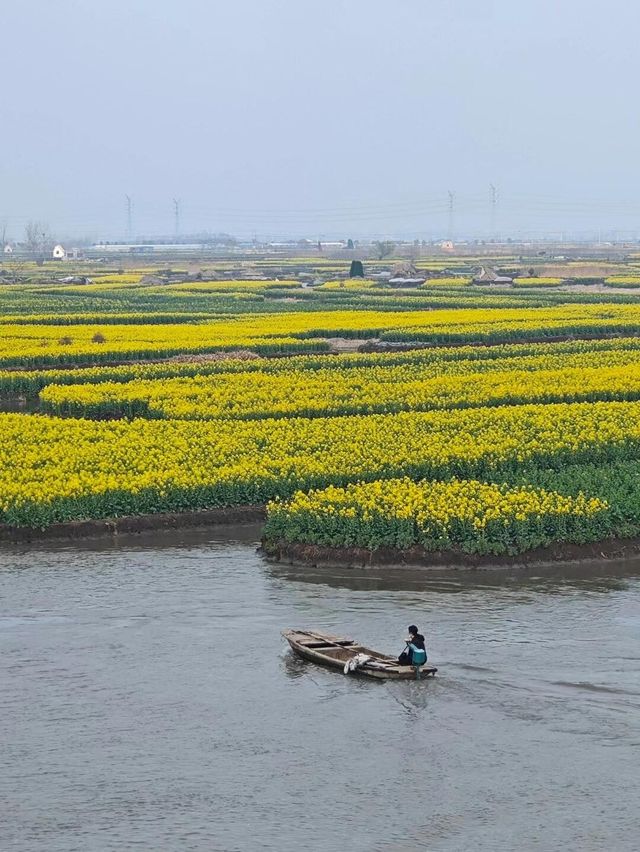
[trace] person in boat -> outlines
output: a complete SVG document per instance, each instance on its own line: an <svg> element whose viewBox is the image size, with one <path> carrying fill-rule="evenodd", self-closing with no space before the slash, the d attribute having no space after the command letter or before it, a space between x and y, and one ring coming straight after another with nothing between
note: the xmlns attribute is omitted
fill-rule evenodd
<svg viewBox="0 0 640 852"><path fill-rule="evenodd" d="M406 648L399 656L398 661L400 665L423 665L427 660L427 656L424 636L420 634L416 625L410 625L408 629L409 636L406 640Z"/></svg>

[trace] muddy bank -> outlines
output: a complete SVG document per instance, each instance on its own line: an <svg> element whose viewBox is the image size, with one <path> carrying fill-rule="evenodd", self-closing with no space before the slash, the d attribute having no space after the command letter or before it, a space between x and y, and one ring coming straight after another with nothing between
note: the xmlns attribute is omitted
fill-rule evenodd
<svg viewBox="0 0 640 852"><path fill-rule="evenodd" d="M254 505L175 513L163 513L95 520L88 520L54 524L44 529L38 529L0 524L0 543L24 543L57 540L72 540L113 536L151 531L178 530L189 528L225 526L262 523L266 515L265 507Z"/></svg>
<svg viewBox="0 0 640 852"><path fill-rule="evenodd" d="M343 567L350 568L373 567L414 567L432 569L461 569L472 570L550 567L557 564L577 562L588 563L605 559L625 559L640 555L640 537L629 539L610 539L599 542L584 544L560 543L532 550L515 556L470 554L458 551L428 551L418 546L402 550L391 548L380 548L373 551L361 548L342 548L286 542L274 542L262 541L262 553L271 560L292 565L306 565L316 567Z"/></svg>
<svg viewBox="0 0 640 852"><path fill-rule="evenodd" d="M359 347L359 353L389 353L403 351L443 348L455 348L472 346L489 348L508 345L549 344L578 341L587 341L606 340L618 338L631 338L639 336L635 331L619 331L608 333L580 333L552 336L506 338L487 340L417 341L388 341L377 339L370 339Z"/></svg>
<svg viewBox="0 0 640 852"><path fill-rule="evenodd" d="M7 394L0 396L0 412L13 413L33 413L39 410L40 406L40 401L37 395L28 396L24 394L13 394L15 395Z"/></svg>
<svg viewBox="0 0 640 852"><path fill-rule="evenodd" d="M440 570L476 570L533 568L575 563L587 564L607 560L623 560L640 556L640 537L626 539L609 539L599 542L584 544L559 543L514 556L478 555L455 551L427 551L417 546L403 550L380 548L373 551L362 548L344 548L262 540L261 552L272 562L297 566L360 568L404 567ZM256 527L256 534L266 518L266 507L262 505L245 505L205 510L141 515L53 524L43 529L0 524L0 544L78 541L157 532L184 531L192 529L206 530L217 527Z"/></svg>
<svg viewBox="0 0 640 852"><path fill-rule="evenodd" d="M185 352L175 355L154 358L149 357L92 361L73 360L59 363L44 362L24 364L0 364L0 370L4 373L25 373L66 371L133 366L186 364L205 365L213 362L265 360L276 360L300 355L337 354L328 342L328 349L300 351L281 351L260 353L249 350L218 350L196 353ZM308 338L324 344L325 338Z"/></svg>

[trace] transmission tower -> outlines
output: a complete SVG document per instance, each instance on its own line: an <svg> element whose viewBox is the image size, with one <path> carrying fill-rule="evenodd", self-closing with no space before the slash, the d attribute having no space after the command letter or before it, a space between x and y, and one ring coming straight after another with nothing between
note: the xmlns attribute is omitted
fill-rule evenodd
<svg viewBox="0 0 640 852"><path fill-rule="evenodd" d="M175 237L178 238L180 231L180 203L179 199L173 198L174 216L174 223Z"/></svg>
<svg viewBox="0 0 640 852"><path fill-rule="evenodd" d="M455 192L448 190L448 224L447 239L452 242L454 238L454 212Z"/></svg>
<svg viewBox="0 0 640 852"><path fill-rule="evenodd" d="M132 200L129 195L125 195L126 203L127 229L127 239L130 244L132 240Z"/></svg>
<svg viewBox="0 0 640 852"><path fill-rule="evenodd" d="M489 186L490 190L490 232L489 236L492 240L496 238L496 218L498 198L498 191L495 185L491 183Z"/></svg>

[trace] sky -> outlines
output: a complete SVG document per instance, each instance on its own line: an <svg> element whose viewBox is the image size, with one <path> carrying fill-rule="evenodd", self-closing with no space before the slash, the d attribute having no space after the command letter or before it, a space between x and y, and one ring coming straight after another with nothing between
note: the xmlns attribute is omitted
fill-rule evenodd
<svg viewBox="0 0 640 852"><path fill-rule="evenodd" d="M280 0L3 0L1 17L0 224L14 240L22 238L27 220L43 220L58 237L123 238L127 232L126 196L131 197L133 235L174 233L174 198L179 202L179 233L226 231L241 236L380 237L424 238L602 231L640 235L640 111L638 107L640 4L627 0Z"/></svg>

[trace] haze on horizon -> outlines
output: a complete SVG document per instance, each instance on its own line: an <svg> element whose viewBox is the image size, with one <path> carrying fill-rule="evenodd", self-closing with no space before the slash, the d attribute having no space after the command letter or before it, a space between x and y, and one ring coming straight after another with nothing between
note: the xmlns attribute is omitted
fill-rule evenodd
<svg viewBox="0 0 640 852"><path fill-rule="evenodd" d="M562 0L324 0L236 0L232 2L145 0L10 0L2 15L3 132L0 137L0 219L12 239L20 239L28 219L45 220L58 235L121 237L126 228L125 194L132 196L135 233L173 233L173 197L180 200L180 231L226 231L239 235L444 235L448 219L448 191L455 192L455 233L486 233L489 228L489 184L499 188L496 228L502 233L620 229L640 234L639 117L634 98L640 63L637 41L640 7L628 0Z"/></svg>

